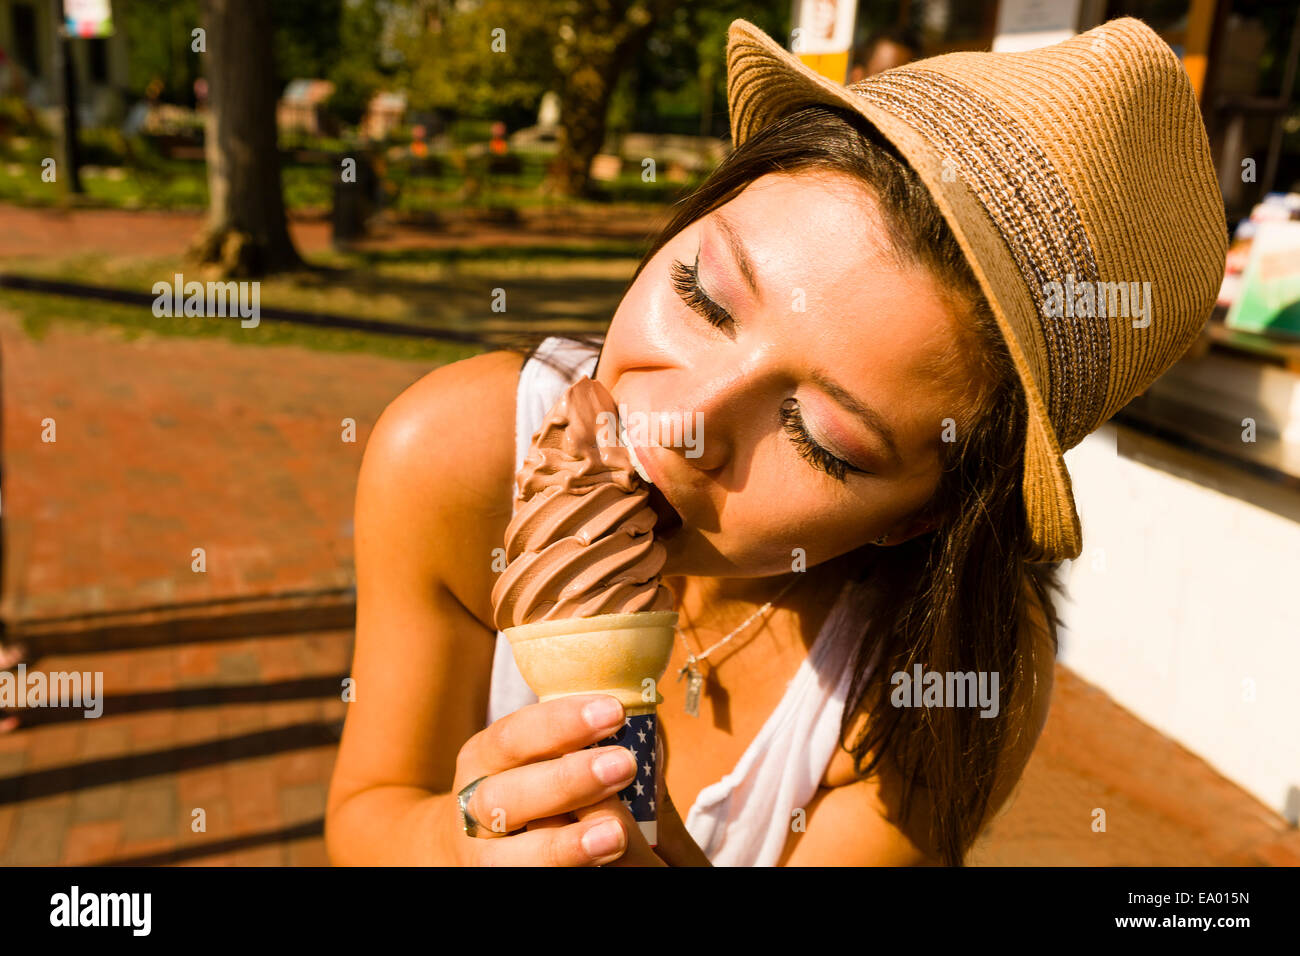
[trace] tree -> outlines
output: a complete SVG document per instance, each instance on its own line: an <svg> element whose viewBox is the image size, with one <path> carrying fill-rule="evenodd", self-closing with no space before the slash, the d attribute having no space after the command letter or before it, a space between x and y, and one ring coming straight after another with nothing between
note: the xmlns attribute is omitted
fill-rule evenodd
<svg viewBox="0 0 1300 956"><path fill-rule="evenodd" d="M199 0L132 0L128 3L113 5L115 26L125 31L130 53L127 66L130 92L142 97L155 80L162 80L161 98L166 102L189 104L194 103L193 82L201 73L204 54L193 50L191 31L200 24Z"/></svg>
<svg viewBox="0 0 1300 956"><path fill-rule="evenodd" d="M204 58L209 86L209 107L205 144L210 198L208 223L190 252L199 262L216 264L223 275L250 276L299 268L302 264L288 233L283 197L276 125L277 88L272 50L271 5L261 0L203 0L202 10L206 47Z"/></svg>
<svg viewBox="0 0 1300 956"><path fill-rule="evenodd" d="M654 29L686 4L683 0L482 0L477 6L463 8L446 0L409 0L399 10L404 36L398 42L407 65L406 79L414 94L413 106L461 111L474 108L490 110L522 105L535 108L545 90L556 89L561 101L558 153L548 178L548 187L563 195L577 196L586 190L590 162L603 145L609 103L621 74L635 62Z"/></svg>
<svg viewBox="0 0 1300 956"><path fill-rule="evenodd" d="M551 49L557 74L561 116L557 155L548 175L549 187L561 195L578 196L587 190L591 161L601 149L605 136L609 102L622 71L637 58L653 30L683 4L676 0L572 0L557 22L557 40Z"/></svg>

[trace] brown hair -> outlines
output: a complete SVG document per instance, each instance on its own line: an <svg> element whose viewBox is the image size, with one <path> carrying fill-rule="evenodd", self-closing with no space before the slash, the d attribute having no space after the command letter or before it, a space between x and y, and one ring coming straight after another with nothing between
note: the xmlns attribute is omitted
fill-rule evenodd
<svg viewBox="0 0 1300 956"><path fill-rule="evenodd" d="M770 124L731 153L700 187L681 201L638 265L632 283L665 243L689 225L725 204L762 175L814 169L845 173L863 184L876 199L898 257L926 267L950 291L956 314L970 316L963 341L953 346L975 373L974 398L957 416L956 440L944 444L942 478L925 511L938 521L936 528L891 548L861 547L854 581L871 592L873 613L862 625L840 732L841 746L853 754L856 773L868 775L887 764L902 782L898 810L902 828L910 824L919 788L932 809L922 837L948 865L960 865L985 822L1001 757L1028 732L1036 660L1032 638L1025 627L1030 593L1045 613L1055 655L1057 621L1048 589L1060 590L1056 566L1029 563L1029 536L1020 492L1027 418L1024 396L996 322L951 231L919 178L878 133L856 114L835 107L811 106ZM998 673L1001 699L1013 701L988 718L971 707L898 707L891 705L892 674L911 674L918 663L927 672ZM870 717L857 740L847 740L857 717L863 710Z"/></svg>

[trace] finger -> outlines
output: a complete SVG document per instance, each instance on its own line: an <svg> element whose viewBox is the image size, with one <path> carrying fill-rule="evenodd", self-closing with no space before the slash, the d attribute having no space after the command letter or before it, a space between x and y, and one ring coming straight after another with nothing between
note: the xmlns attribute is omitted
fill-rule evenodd
<svg viewBox="0 0 1300 956"><path fill-rule="evenodd" d="M481 865L492 866L542 866L569 867L605 865L617 859L623 851L626 836L616 831L614 846L601 846L588 833L606 821L602 818L589 821L578 821L565 826L530 829L501 840L493 840L482 847L478 858Z"/></svg>
<svg viewBox="0 0 1300 956"><path fill-rule="evenodd" d="M594 805L581 808L573 812L581 824L604 820L616 820L624 832L627 848L614 859L602 865L611 866L667 866L649 845L638 824L616 794Z"/></svg>
<svg viewBox="0 0 1300 956"><path fill-rule="evenodd" d="M489 776L476 787L469 801L469 812L480 824L480 834L487 838L506 835L533 821L563 814L598 802L628 786L636 774L635 763L629 752L621 746L607 746L567 754L559 758L510 769Z"/></svg>
<svg viewBox="0 0 1300 956"><path fill-rule="evenodd" d="M581 749L612 735L625 720L622 706L618 699L606 694L588 694L570 696L528 705L501 718L469 738L458 754L456 780L457 790L480 777L537 762L557 758ZM609 704L607 716L598 715L593 705Z"/></svg>
<svg viewBox="0 0 1300 956"><path fill-rule="evenodd" d="M570 813L565 813L552 816L537 820L530 821L526 826L526 830L530 831L538 829L556 828L565 826L575 822Z"/></svg>

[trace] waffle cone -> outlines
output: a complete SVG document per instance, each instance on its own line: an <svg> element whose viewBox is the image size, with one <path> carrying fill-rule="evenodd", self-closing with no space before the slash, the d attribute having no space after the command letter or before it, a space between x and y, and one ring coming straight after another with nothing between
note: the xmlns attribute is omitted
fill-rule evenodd
<svg viewBox="0 0 1300 956"><path fill-rule="evenodd" d="M600 615L593 617L542 621L504 629L520 673L541 701L579 694L603 693L619 698L628 714L652 713L663 698L656 687L670 660L678 615L674 610Z"/></svg>

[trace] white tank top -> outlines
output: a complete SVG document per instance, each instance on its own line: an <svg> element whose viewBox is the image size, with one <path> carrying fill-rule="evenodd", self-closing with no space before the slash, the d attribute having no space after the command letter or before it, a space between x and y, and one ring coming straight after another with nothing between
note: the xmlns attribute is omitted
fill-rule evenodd
<svg viewBox="0 0 1300 956"><path fill-rule="evenodd" d="M688 831L715 866L775 866L779 860L799 809L808 810L838 744L840 724L851 677L851 654L868 610L862 592L846 585L783 697L730 774L701 790L684 821ZM518 387L516 426L516 468L521 468L532 439L549 410L572 382L595 371L598 350L574 340L552 337L545 340L523 366ZM493 663L486 725L538 699L517 670L508 640L498 631Z"/></svg>

